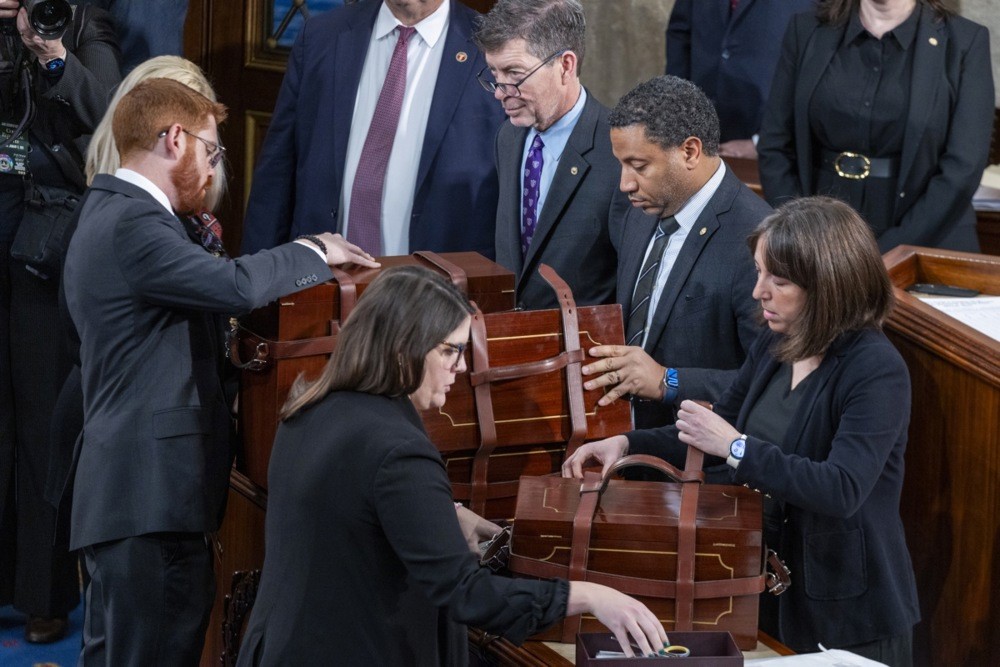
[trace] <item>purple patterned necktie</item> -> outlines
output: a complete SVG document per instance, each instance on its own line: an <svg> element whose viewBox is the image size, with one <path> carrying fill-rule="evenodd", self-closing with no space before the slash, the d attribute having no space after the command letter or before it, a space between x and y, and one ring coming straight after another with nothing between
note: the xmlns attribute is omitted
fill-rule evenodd
<svg viewBox="0 0 1000 667"><path fill-rule="evenodd" d="M412 27L397 26L398 38L360 157L352 189L348 230L348 239L373 255L382 255L381 216L383 188L387 166L394 142L406 86L408 41L416 29Z"/></svg>
<svg viewBox="0 0 1000 667"><path fill-rule="evenodd" d="M526 255L537 226L538 216L538 202L540 191L540 178L543 166L542 148L544 147L540 135L536 134L527 155L524 167L522 210L521 244L522 256Z"/></svg>

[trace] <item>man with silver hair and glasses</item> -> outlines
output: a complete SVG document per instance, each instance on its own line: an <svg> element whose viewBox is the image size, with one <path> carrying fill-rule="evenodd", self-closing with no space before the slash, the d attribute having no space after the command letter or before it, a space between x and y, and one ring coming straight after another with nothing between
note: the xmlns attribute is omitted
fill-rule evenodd
<svg viewBox="0 0 1000 667"><path fill-rule="evenodd" d="M495 156L500 190L496 226L496 260L517 275L516 303L525 309L557 308L556 296L536 272L541 262L552 266L572 289L578 305L614 303L617 254L614 243L629 205L618 187L621 169L610 148L608 110L581 85L579 76L584 56L585 16L579 0L500 0L479 22L475 39L488 64L479 74L480 84L498 100L508 117L495 138Z"/></svg>

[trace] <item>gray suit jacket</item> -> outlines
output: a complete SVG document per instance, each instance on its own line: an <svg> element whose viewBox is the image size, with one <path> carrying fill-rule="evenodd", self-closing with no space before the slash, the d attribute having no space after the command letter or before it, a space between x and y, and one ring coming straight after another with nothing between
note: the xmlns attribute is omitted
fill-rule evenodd
<svg viewBox="0 0 1000 667"><path fill-rule="evenodd" d="M714 401L733 380L759 330L756 319L757 305L751 297L756 278L752 257L746 242L747 236L772 209L744 185L727 169L722 183L696 222L680 251L657 305L644 349L660 364L678 369L679 393L676 403L687 398ZM618 299L626 313L631 310L632 293L650 240L658 220L634 207L627 216L623 235L619 242ZM673 423L673 407L656 401L634 403L636 428L648 428Z"/></svg>
<svg viewBox="0 0 1000 667"><path fill-rule="evenodd" d="M72 506L71 548L158 531L198 532L216 530L221 520L232 456L231 420L218 373L222 344L212 314L246 311L301 288L301 284L328 280L331 274L318 253L295 243L232 260L215 257L190 240L180 221L142 189L109 175L96 177L69 249L64 274L67 305L80 337L85 419Z"/></svg>
<svg viewBox="0 0 1000 667"><path fill-rule="evenodd" d="M619 189L621 167L611 150L607 109L589 93L582 112L562 154L526 257L522 257L520 246L522 159L528 130L505 122L497 134L495 148L500 195L497 212L496 239L497 262L514 272L517 278L515 303L526 309L558 308L554 292L536 272L541 262L552 266L571 288L578 306L614 303L617 255L611 239L620 233L624 216L629 206L627 198Z"/></svg>

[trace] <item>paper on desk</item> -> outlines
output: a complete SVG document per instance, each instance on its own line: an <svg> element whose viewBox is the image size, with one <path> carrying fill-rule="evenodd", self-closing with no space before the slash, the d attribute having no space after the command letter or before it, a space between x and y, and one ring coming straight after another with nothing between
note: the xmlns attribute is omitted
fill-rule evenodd
<svg viewBox="0 0 1000 667"><path fill-rule="evenodd" d="M981 185L992 188L1000 189L1000 166L991 165L985 169L981 181Z"/></svg>
<svg viewBox="0 0 1000 667"><path fill-rule="evenodd" d="M972 298L945 298L913 294L925 303L940 310L946 314L1000 342L1000 297L994 296L983 296Z"/></svg>
<svg viewBox="0 0 1000 667"><path fill-rule="evenodd" d="M745 665L776 667L887 667L882 663L866 658L845 650L833 649L818 653L787 656L775 658L750 659L745 661Z"/></svg>

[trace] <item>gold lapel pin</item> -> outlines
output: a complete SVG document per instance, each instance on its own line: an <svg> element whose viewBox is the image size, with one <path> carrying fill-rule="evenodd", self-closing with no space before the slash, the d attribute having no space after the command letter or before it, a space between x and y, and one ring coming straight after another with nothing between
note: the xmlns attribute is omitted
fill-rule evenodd
<svg viewBox="0 0 1000 667"><path fill-rule="evenodd" d="M456 53L455 58L457 62L462 63L464 62L469 58L466 52L461 51Z"/></svg>
<svg viewBox="0 0 1000 667"><path fill-rule="evenodd" d="M938 40L934 37L930 37L928 41L933 46L937 46L938 44Z"/></svg>
<svg viewBox="0 0 1000 667"><path fill-rule="evenodd" d="M708 228L704 227L700 229L699 235L704 235L707 233L707 229Z"/></svg>
<svg viewBox="0 0 1000 667"><path fill-rule="evenodd" d="M574 166L572 167L571 167L570 171L572 175L577 175L579 170L578 171L578 167Z"/></svg>

